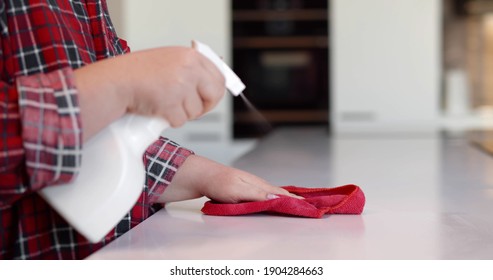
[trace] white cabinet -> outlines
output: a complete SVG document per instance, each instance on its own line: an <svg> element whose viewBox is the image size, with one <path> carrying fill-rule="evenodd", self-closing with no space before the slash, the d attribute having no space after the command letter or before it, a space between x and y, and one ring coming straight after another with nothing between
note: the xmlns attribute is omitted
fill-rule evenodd
<svg viewBox="0 0 493 280"><path fill-rule="evenodd" d="M400 130L405 131L436 128L440 115L440 101L442 61L441 56L441 0L332 0L331 11L331 56L332 60L331 73L331 119L332 127L335 132L348 131Z"/></svg>

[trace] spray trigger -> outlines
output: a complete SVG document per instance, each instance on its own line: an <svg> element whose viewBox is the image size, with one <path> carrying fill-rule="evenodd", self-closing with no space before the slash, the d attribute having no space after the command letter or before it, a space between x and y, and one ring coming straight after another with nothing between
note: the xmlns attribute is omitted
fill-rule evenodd
<svg viewBox="0 0 493 280"><path fill-rule="evenodd" d="M226 81L226 87L234 96L238 96L244 91L246 87L242 81L224 61L207 45L198 41L194 40L192 42L192 47L206 57L217 66L217 67L224 76Z"/></svg>

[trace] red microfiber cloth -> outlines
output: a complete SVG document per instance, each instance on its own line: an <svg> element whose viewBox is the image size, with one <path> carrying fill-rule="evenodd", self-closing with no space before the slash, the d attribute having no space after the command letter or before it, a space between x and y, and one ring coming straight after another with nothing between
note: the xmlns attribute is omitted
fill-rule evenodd
<svg viewBox="0 0 493 280"><path fill-rule="evenodd" d="M240 215L264 212L283 214L303 217L320 218L325 214L361 214L365 204L365 197L363 192L357 185L345 185L340 187L330 188L308 188L292 186L286 186L282 187L291 193L306 198L302 199L293 198L288 196L280 195L280 198L262 201L231 204L222 203L211 201L207 201L202 208L202 212L207 215L226 216Z"/></svg>

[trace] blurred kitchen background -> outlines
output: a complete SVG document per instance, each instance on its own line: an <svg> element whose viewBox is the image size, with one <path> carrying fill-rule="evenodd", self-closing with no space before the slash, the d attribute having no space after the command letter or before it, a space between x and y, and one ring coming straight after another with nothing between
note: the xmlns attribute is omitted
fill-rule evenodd
<svg viewBox="0 0 493 280"><path fill-rule="evenodd" d="M207 43L230 64L247 86L245 96L258 110L262 117L248 109L243 100L227 95L217 108L199 120L188 123L183 128L166 130L163 134L203 155L227 164L252 148L257 141L276 128L290 126L323 126L329 134L390 133L398 135L411 135L442 132L457 133L474 130L483 130L493 128L493 0L215 0L211 1L195 0L107 0L119 36L127 40L133 51L165 45L189 45L193 38Z"/></svg>

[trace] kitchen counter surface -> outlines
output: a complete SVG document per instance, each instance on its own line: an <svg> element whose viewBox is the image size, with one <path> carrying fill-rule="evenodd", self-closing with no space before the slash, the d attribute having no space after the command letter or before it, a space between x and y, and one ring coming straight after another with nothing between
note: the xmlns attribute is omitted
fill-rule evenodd
<svg viewBox="0 0 493 280"><path fill-rule="evenodd" d="M257 146L234 163L235 167L251 172L277 185L294 185L306 187L333 187L346 184L358 184L366 194L366 206L362 215L327 215L321 219L300 218L261 214L231 217L206 216L199 212L206 198L171 204L126 234L94 254L88 259L232 259L483 259L493 259L493 157L471 145L465 137L447 137L439 133L398 135L394 134L329 136L325 129L315 128L282 129L259 141Z"/></svg>

